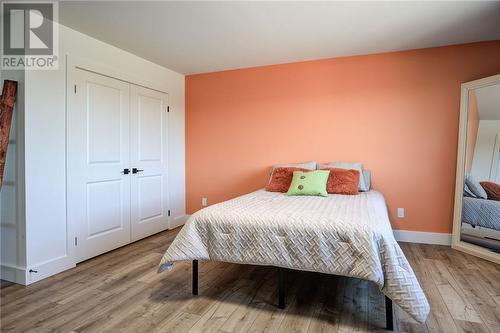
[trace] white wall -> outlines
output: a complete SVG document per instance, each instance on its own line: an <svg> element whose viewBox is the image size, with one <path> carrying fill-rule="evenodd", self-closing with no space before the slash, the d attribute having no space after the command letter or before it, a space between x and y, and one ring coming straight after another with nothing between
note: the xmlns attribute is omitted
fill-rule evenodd
<svg viewBox="0 0 500 333"><path fill-rule="evenodd" d="M495 150L495 145L499 146L497 140L500 140L500 120L480 120L479 125L471 172L474 177L480 181L486 181L488 180L495 181L495 179L490 179L490 173L494 164Z"/></svg>
<svg viewBox="0 0 500 333"><path fill-rule="evenodd" d="M24 162L23 158L24 150L24 137L23 133L24 115L24 71L4 71L1 72L0 81L3 85L3 80L13 80L18 82L17 99L14 107L4 174L4 178L2 188L0 192L0 250L1 278L5 280L21 283L25 283L25 269L26 265L25 258L24 203Z"/></svg>
<svg viewBox="0 0 500 333"><path fill-rule="evenodd" d="M38 270L37 274L28 274L28 283L32 282L73 266L72 244L67 242L68 238L72 239L72 231L66 220L66 100L67 80L71 81L72 66L81 63L91 64L105 74L124 80L167 92L169 96L170 111L169 162L170 209L173 217L183 221L185 214L184 91L184 76L68 28L60 26L59 71L26 71L25 132L26 226L27 260L27 270L32 269Z"/></svg>

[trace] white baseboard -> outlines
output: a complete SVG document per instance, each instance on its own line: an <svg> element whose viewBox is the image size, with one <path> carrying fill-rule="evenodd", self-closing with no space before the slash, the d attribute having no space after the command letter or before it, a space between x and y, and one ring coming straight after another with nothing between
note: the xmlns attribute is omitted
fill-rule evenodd
<svg viewBox="0 0 500 333"><path fill-rule="evenodd" d="M31 266L26 273L26 284L30 284L41 280L76 266L75 259L68 256L64 256L62 257L56 258L46 262ZM29 272L31 268L32 272Z"/></svg>
<svg viewBox="0 0 500 333"><path fill-rule="evenodd" d="M191 216L189 215L182 215L171 220L170 222L169 229L173 229L185 224L188 219Z"/></svg>
<svg viewBox="0 0 500 333"><path fill-rule="evenodd" d="M26 285L26 268L24 268L13 266L3 264L1 265L0 266L0 278L3 280L23 285Z"/></svg>
<svg viewBox="0 0 500 333"><path fill-rule="evenodd" d="M393 230L393 233L396 240L402 242L407 242L428 244L443 245L451 245L452 236L448 233L421 232L417 231L397 230Z"/></svg>

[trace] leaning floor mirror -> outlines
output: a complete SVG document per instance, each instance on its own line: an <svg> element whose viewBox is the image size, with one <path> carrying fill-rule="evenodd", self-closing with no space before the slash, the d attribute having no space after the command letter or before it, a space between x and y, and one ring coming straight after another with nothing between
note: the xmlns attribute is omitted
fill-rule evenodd
<svg viewBox="0 0 500 333"><path fill-rule="evenodd" d="M495 262L500 263L500 74L490 77L461 84L461 102L459 140L457 164L457 173L452 247L479 257Z"/></svg>

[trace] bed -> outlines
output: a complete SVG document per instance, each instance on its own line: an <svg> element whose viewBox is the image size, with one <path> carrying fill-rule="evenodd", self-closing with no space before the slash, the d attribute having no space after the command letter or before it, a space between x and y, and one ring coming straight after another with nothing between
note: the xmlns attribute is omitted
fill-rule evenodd
<svg viewBox="0 0 500 333"><path fill-rule="evenodd" d="M481 227L495 230L500 231L500 201L489 200L478 198L468 197L464 197L463 201L462 222L469 224L474 227Z"/></svg>
<svg viewBox="0 0 500 333"><path fill-rule="evenodd" d="M489 200L478 198L464 196L463 201L461 239L463 241L487 248L500 254L500 201Z"/></svg>
<svg viewBox="0 0 500 333"><path fill-rule="evenodd" d="M330 195L326 197L304 196L291 196L281 193L259 190L203 209L192 215L167 250L160 262L159 271L169 270L176 261L193 260L193 293L197 293L197 274L198 260L211 260L243 264L275 266L280 268L280 306L284 306L282 282L283 269L292 269L355 277L375 282L386 297L387 328L392 329L392 300L417 321L424 322L429 312L429 305L413 271L393 235L384 198L381 193L372 190L354 195Z"/></svg>

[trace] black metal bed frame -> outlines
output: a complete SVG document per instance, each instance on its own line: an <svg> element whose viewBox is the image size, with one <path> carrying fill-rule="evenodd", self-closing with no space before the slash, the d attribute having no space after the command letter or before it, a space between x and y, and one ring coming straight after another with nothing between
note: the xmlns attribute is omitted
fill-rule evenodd
<svg viewBox="0 0 500 333"><path fill-rule="evenodd" d="M281 310L285 308L285 276L286 270L285 268L277 267L278 273L278 306ZM392 331L393 329L393 309L392 300L386 296L385 297L386 326L386 329ZM192 260L192 295L198 295L198 260Z"/></svg>

